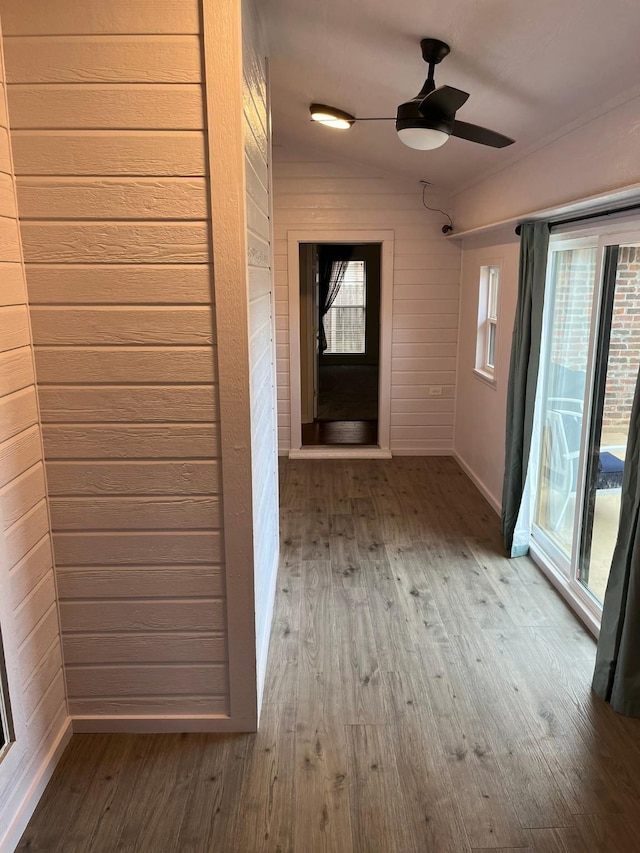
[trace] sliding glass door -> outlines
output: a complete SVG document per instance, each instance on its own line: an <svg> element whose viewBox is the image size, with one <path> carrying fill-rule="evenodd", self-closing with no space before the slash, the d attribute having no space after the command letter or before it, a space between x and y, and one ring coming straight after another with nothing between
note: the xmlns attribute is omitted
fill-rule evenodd
<svg viewBox="0 0 640 853"><path fill-rule="evenodd" d="M541 369L536 416L538 441L531 460L537 479L535 514L532 536L534 549L587 611L598 621L617 533L621 487L630 414L640 361L640 235L610 233L552 242L549 259Z"/></svg>

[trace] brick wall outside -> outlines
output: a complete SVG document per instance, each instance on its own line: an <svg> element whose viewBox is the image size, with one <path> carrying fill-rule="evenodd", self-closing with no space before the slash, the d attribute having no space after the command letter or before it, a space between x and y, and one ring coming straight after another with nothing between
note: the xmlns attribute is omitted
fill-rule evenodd
<svg viewBox="0 0 640 853"><path fill-rule="evenodd" d="M640 365L640 247L622 247L619 254L618 271L614 302L606 392L604 422L608 426L613 423L628 422L633 400L636 382Z"/></svg>
<svg viewBox="0 0 640 853"><path fill-rule="evenodd" d="M590 248L556 253L556 293L551 350L551 364L563 371L557 389L550 388L550 395L573 396L566 388L572 385L566 381L567 371L575 372L573 386L584 389L584 372L587 366L593 283L595 274L596 252ZM622 247L620 251L611 331L609 361L603 422L607 426L624 425L629 419L640 363L640 247Z"/></svg>

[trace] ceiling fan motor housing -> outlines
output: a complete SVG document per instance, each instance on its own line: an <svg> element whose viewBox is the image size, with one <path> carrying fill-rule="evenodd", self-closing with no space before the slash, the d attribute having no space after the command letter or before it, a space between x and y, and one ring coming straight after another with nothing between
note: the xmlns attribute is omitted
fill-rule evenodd
<svg viewBox="0 0 640 853"><path fill-rule="evenodd" d="M396 122L396 129L399 130L410 128L426 128L441 131L449 135L451 134L454 122L454 116L436 115L430 115L427 119L422 113L419 108L421 101L416 99L402 104L398 107Z"/></svg>

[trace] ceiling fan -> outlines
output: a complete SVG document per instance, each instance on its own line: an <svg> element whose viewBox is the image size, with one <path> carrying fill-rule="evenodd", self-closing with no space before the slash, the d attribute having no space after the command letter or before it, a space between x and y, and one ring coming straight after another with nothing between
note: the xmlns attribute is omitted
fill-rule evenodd
<svg viewBox="0 0 640 853"><path fill-rule="evenodd" d="M321 104L310 105L311 118L315 121L337 129L348 129L357 121L395 121L399 138L406 146L419 150L430 150L440 147L452 136L491 147L501 148L512 144L514 140L500 133L456 119L456 114L469 98L468 93L450 86L436 87L434 79L435 66L451 52L449 46L441 40L433 38L425 38L421 40L422 57L429 66L427 79L419 93L412 99L399 105L396 118L358 118L341 110Z"/></svg>

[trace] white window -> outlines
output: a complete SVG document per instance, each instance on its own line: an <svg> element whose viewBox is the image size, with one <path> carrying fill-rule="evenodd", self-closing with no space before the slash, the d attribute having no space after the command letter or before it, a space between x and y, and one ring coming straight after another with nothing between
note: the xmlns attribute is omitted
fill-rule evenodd
<svg viewBox="0 0 640 853"><path fill-rule="evenodd" d="M486 378L493 380L495 376L499 291L500 266L495 265L489 265L480 267L478 315L476 357L476 371Z"/></svg>
<svg viewBox="0 0 640 853"><path fill-rule="evenodd" d="M348 263L342 284L334 302L324 318L324 323L327 346L324 354L364 354L366 350L366 293L365 262L361 260L347 262Z"/></svg>

